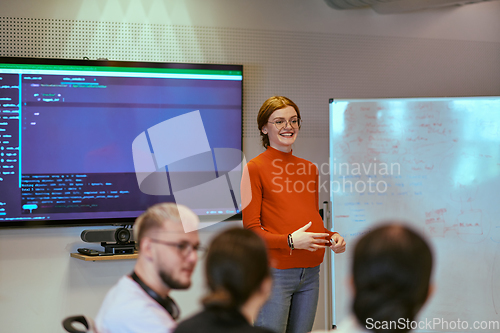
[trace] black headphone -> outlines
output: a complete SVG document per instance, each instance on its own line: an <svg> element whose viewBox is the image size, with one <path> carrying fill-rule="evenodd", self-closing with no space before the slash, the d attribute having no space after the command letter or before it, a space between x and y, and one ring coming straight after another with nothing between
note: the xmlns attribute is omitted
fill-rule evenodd
<svg viewBox="0 0 500 333"><path fill-rule="evenodd" d="M153 290L144 283L137 275L134 270L131 275L131 278L140 285L141 288L152 298L156 301L171 315L174 320L177 320L180 314L180 310L174 300L168 296L164 299Z"/></svg>

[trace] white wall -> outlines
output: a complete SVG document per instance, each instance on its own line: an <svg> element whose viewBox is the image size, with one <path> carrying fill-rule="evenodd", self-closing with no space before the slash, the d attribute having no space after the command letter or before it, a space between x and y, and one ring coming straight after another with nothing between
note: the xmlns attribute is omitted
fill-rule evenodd
<svg viewBox="0 0 500 333"><path fill-rule="evenodd" d="M203 1L197 0L75 0L71 1L59 0L42 1L22 0L2 0L0 15L7 17L24 17L100 21L146 23L172 25L188 25L204 27L215 27L278 31L291 31L361 35L443 39L499 42L500 25L498 13L500 5L497 1L401 14L387 15L376 14L372 9L344 11L335 10L327 6L323 0L207 0Z"/></svg>
<svg viewBox="0 0 500 333"><path fill-rule="evenodd" d="M348 11L334 11L321 0L191 0L186 1L128 0L56 0L44 1L22 0L3 0L0 4L0 56L79 57L89 55L93 58L104 56L117 60L136 60L235 63L244 64L244 148L247 159L256 156L260 150L255 124L256 113L261 103L274 93L290 96L301 108L305 120L303 130L294 150L295 154L318 163L328 162L328 98L485 95L499 95L500 88L500 1L396 15L379 15L368 9ZM134 261L85 262L70 258L68 254L85 245L80 240L81 227L0 230L0 320L4 332L62 332L61 319L69 315L83 313L94 317L106 292L120 276L132 270ZM191 291L173 293L185 316L199 309L197 303L203 288L199 265L195 273ZM206 242L226 224L202 231L201 236ZM321 298L315 328L322 328L325 309ZM135 23L144 32L139 39L131 37L131 26L124 23ZM35 29L35 35L29 35L21 30L27 26ZM121 23L113 26L116 31L107 31L107 24ZM321 193L321 201L328 199L328 193ZM57 31L64 31L63 37L56 37ZM162 44L160 39L168 39L168 43Z"/></svg>

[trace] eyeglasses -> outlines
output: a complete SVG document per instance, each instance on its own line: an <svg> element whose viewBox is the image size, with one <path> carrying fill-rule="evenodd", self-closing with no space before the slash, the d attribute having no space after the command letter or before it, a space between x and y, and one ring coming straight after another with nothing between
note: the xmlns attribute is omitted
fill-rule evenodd
<svg viewBox="0 0 500 333"><path fill-rule="evenodd" d="M176 247L178 251L183 257L187 257L194 251L195 251L200 255L201 255L205 252L205 248L204 248L198 244L194 245L188 242L181 242L177 243L164 241L159 240L150 238L153 243L156 243L168 246Z"/></svg>
<svg viewBox="0 0 500 333"><path fill-rule="evenodd" d="M293 118L288 121L284 119L278 119L273 122L267 122L273 124L274 124L278 131L279 130L280 130L287 127L288 123L289 123L291 127L295 129L300 128L301 124L301 119L299 118Z"/></svg>

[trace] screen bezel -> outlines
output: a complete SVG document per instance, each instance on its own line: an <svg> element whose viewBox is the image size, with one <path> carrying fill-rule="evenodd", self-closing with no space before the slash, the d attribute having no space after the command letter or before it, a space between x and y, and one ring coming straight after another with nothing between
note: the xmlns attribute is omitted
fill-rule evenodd
<svg viewBox="0 0 500 333"><path fill-rule="evenodd" d="M237 71L241 72L243 77L243 65L231 64L214 64L162 62L128 61L119 61L103 59L96 60L78 59L40 58L16 57L0 57L0 64L39 65L66 66L105 67L151 68L170 69L216 70L231 71ZM0 222L0 229L13 228L67 227L90 226L130 226L134 224L136 217L121 217L119 218L74 219L50 220L30 220L6 221ZM201 222L226 221L237 221L242 219L242 214L240 212L233 215L209 215L199 216ZM241 79L241 119L243 119L243 78ZM240 150L243 151L243 121L241 121L241 145Z"/></svg>

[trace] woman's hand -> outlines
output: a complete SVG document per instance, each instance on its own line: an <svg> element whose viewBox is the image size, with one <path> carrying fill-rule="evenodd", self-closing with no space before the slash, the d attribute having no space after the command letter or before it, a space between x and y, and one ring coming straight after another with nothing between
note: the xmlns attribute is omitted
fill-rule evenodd
<svg viewBox="0 0 500 333"><path fill-rule="evenodd" d="M293 242L294 249L302 249L307 250L313 252L319 249L325 248L327 243L330 243L326 239L330 235L327 233L319 233L305 232L312 224L312 222L308 222L305 226L298 229L291 234Z"/></svg>
<svg viewBox="0 0 500 333"><path fill-rule="evenodd" d="M343 237L341 236L337 233L336 233L332 235L331 240L331 244L330 246L331 250L335 252L336 253L342 253L345 251L346 243Z"/></svg>

